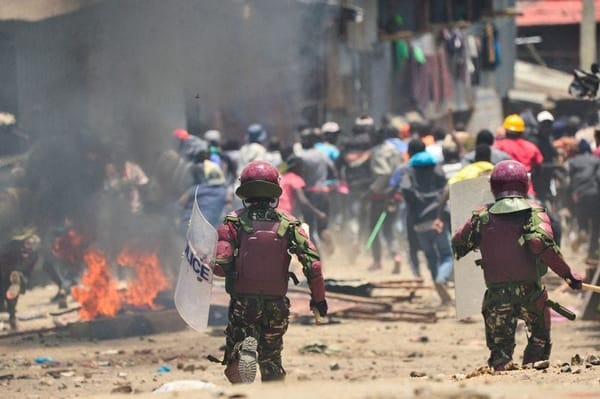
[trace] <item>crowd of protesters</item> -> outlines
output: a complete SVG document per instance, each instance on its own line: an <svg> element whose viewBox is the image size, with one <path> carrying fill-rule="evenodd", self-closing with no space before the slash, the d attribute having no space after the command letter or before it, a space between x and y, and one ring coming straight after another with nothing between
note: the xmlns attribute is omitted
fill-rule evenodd
<svg viewBox="0 0 600 399"><path fill-rule="evenodd" d="M264 159L280 171L282 192L278 208L306 222L311 237L326 260L334 254L341 260L371 272L398 274L404 269L415 278L423 278L421 263L425 264L443 303L452 301L446 290L453 277L448 187L456 181L490 173L494 165L503 160L513 159L522 163L530 174L532 183L529 195L548 209L557 242L568 243L574 252L584 251L589 280L599 262L600 204L600 129L586 125L577 117L556 118L549 110L508 115L496 131L465 132L461 125L447 130L424 121L410 122L401 117L385 117L378 121L368 115L359 115L348 128L330 120L320 126L302 126L290 134L274 134L258 123L248 125L241 144L216 129L193 135L181 128L171 132L174 145L155 159L159 167L148 168L121 154L108 155L86 151L87 191L123 203L120 213L96 217L100 222L116 224L131 219L122 217L124 213L143 224L146 207L162 203L162 210L167 209L174 233L183 239L195 200L208 222L217 227L228 212L243 206L235 195L240 171L251 161ZM11 173L12 182L0 191L0 214L3 245L0 251L0 311L8 310L12 327L16 328L15 310L17 298L24 290L39 252L43 268L60 289L55 299L62 306L71 286L77 283L81 260L61 257L59 242L66 245L69 231L77 228L89 242L95 240L93 229L86 223L88 235L72 213L54 212L61 217L41 229L32 222L36 214L23 216L34 185L21 185L23 170L16 166ZM361 266L361 253L370 257L370 262ZM146 174L147 169L157 170L156 174Z"/></svg>
<svg viewBox="0 0 600 399"><path fill-rule="evenodd" d="M582 123L578 117L556 118L546 109L533 116L530 112L508 115L496 131L463 132L463 128L447 130L422 121L409 123L402 118L384 118L378 123L369 115L360 115L346 130L331 120L320 126L300 127L294 133L295 141L287 143L271 136L261 124L248 126L243 146L225 146L218 140L203 138L193 136L184 140L181 148L204 172L198 173L183 197L188 205L181 221L186 226L193 192L197 192L200 208L210 221L218 221L228 210L239 208L232 193L237 183L235 174L252 160L267 160L280 170L283 193L279 201L279 208L306 222L312 238L326 257L335 252L342 260L356 264L362 252L371 258L370 264L356 265L370 271L385 271L389 260L391 274L399 274L404 264L415 278L423 277L420 259L420 252L443 302L451 301L445 288L453 279L450 222L448 207L448 185L456 181L490 173L494 165L503 160L513 159L522 163L530 174L532 183L529 195L549 209L556 239L560 242L564 230L571 249L577 252L586 244L585 261L591 272L598 263L598 240L600 216L595 205L600 197L600 150L596 149L599 131ZM222 176L211 182L206 174L213 162L222 165ZM216 185L220 191L215 198L200 193L208 186L216 196ZM205 142L197 153L189 149L198 141Z"/></svg>

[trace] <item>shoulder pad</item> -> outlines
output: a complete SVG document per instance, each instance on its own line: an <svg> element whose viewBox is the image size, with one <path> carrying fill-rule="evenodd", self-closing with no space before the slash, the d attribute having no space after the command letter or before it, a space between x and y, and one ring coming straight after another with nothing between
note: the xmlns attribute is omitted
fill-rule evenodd
<svg viewBox="0 0 600 399"><path fill-rule="evenodd" d="M519 244L523 245L525 241L529 241L535 239L542 240L544 247L552 247L556 250L558 250L558 246L554 241L554 233L551 226L551 222L549 216L545 211L545 207L538 207L531 209L531 215L528 222L524 227L524 232L519 240Z"/></svg>
<svg viewBox="0 0 600 399"><path fill-rule="evenodd" d="M489 221L489 208L494 204L487 204L475 209L472 213L472 220L476 222L477 223L487 224ZM477 224L475 230L478 230Z"/></svg>
<svg viewBox="0 0 600 399"><path fill-rule="evenodd" d="M275 209L280 219L280 224L277 232L278 236L282 237L287 234L288 230L291 225L299 226L301 222L295 218L284 211L277 209Z"/></svg>
<svg viewBox="0 0 600 399"><path fill-rule="evenodd" d="M231 229L230 225L228 224L222 224L217 228L218 238L221 242L221 240L226 241L231 241L235 240L235 236Z"/></svg>
<svg viewBox="0 0 600 399"><path fill-rule="evenodd" d="M252 232L253 228L251 223L247 216L247 209L243 208L244 209L239 209L232 212L225 216L225 221L233 223L237 230L240 226L245 232Z"/></svg>
<svg viewBox="0 0 600 399"><path fill-rule="evenodd" d="M276 211L281 217L286 219L291 222L294 222L298 220L292 215L285 211L280 209L276 209Z"/></svg>
<svg viewBox="0 0 600 399"><path fill-rule="evenodd" d="M539 210L544 211L547 209L538 201L533 199L528 199L525 201L527 201L533 211Z"/></svg>
<svg viewBox="0 0 600 399"><path fill-rule="evenodd" d="M492 204L487 204L480 206L481 207L474 209L472 213L474 215L478 214L484 211L487 211L491 205Z"/></svg>

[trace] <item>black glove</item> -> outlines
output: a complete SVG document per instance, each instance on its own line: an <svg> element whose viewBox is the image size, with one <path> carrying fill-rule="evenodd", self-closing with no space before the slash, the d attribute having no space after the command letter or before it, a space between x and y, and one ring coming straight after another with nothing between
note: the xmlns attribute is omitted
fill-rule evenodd
<svg viewBox="0 0 600 399"><path fill-rule="evenodd" d="M310 302L310 309L316 309L321 317L325 317L327 315L328 307L326 300L325 300L318 302L314 302L312 299Z"/></svg>
<svg viewBox="0 0 600 399"><path fill-rule="evenodd" d="M565 279L568 283L570 288L575 289L575 290L582 289L582 277L580 276L576 273L571 273L570 275L565 278Z"/></svg>

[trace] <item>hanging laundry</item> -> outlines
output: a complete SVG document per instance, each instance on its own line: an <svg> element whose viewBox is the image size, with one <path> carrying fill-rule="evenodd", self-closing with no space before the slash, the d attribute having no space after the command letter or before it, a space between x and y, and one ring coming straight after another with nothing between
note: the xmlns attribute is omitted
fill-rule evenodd
<svg viewBox="0 0 600 399"><path fill-rule="evenodd" d="M453 79L458 80L465 81L466 77L466 66L467 60L465 38L464 32L457 28L450 29L444 29L442 32L442 39L444 43L447 55L448 66Z"/></svg>
<svg viewBox="0 0 600 399"><path fill-rule="evenodd" d="M396 70L402 70L404 67L407 61L410 57L410 49L409 45L406 40L397 40L393 42L394 58L394 66Z"/></svg>
<svg viewBox="0 0 600 399"><path fill-rule="evenodd" d="M470 81L472 85L478 85L480 82L480 74L481 64L479 46L478 38L473 35L468 35L466 41L467 45L468 59L467 67L470 77Z"/></svg>

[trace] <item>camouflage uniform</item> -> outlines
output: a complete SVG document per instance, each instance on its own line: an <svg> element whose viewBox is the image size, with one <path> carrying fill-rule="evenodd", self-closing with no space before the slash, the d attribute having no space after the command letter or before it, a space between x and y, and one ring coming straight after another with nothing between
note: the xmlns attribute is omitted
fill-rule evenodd
<svg viewBox="0 0 600 399"><path fill-rule="evenodd" d="M226 291L230 294L229 323L226 331L225 374L231 383L251 383L255 380L257 360L263 381L284 379L285 374L281 361L281 352L283 345L283 336L287 330L289 315L289 301L286 296L289 278L297 279L289 270L291 255L295 254L302 265L302 270L307 279L311 294L310 307L324 317L327 313L327 304L319 254L298 220L275 208L282 193L279 173L273 165L264 161L253 161L244 168L240 176L240 185L236 190L236 195L243 201L244 207L233 212L226 216L223 224L218 227L218 238L214 271L215 275L225 277Z"/></svg>
<svg viewBox="0 0 600 399"><path fill-rule="evenodd" d="M285 375L281 360L281 353L283 346L283 336L288 329L290 301L286 296L288 276L297 279L288 272L291 254L296 254L303 267L303 273L309 282L315 303L324 300L324 284L320 269L320 259L315 247L301 227L299 221L281 211L269 207L252 206L236 211L226 216L225 223L218 229L219 237L215 274L226 276L226 290L231 296L229 311L229 322L226 332L226 345L224 363L228 365L238 357L239 346L246 336L256 338L258 345L258 361L263 381L282 379ZM267 270L268 274L285 273L282 281L264 284L260 277L261 269L255 262L266 263L265 253L252 254L250 249L245 253L241 247L244 234L251 237L259 234L262 222L274 223L272 228L281 241L279 248L275 247L268 251L270 259L275 258L277 267L273 271ZM237 267L236 262L243 262L236 258L249 259L247 263L255 263L251 266L250 277ZM223 246L234 249L232 252L224 251Z"/></svg>
<svg viewBox="0 0 600 399"><path fill-rule="evenodd" d="M288 328L290 303L288 297L278 298L273 298L238 296L233 296L230 301L229 310L229 323L225 331L226 339L225 359L229 360L236 351L235 345L244 340L246 336L258 337L258 361L260 368L262 381L276 380L281 378L285 373L282 364L281 354L283 347L283 336Z"/></svg>
<svg viewBox="0 0 600 399"><path fill-rule="evenodd" d="M488 287L483 300L482 309L485 324L486 338L486 343L491 353L488 362L491 367L507 363L511 360L515 347L515 335L518 319L524 320L530 335L523 359L545 359L549 357L551 347L550 332L550 315L546 303L548 296L546 290L541 286L535 283L520 283L518 284L502 284Z"/></svg>

